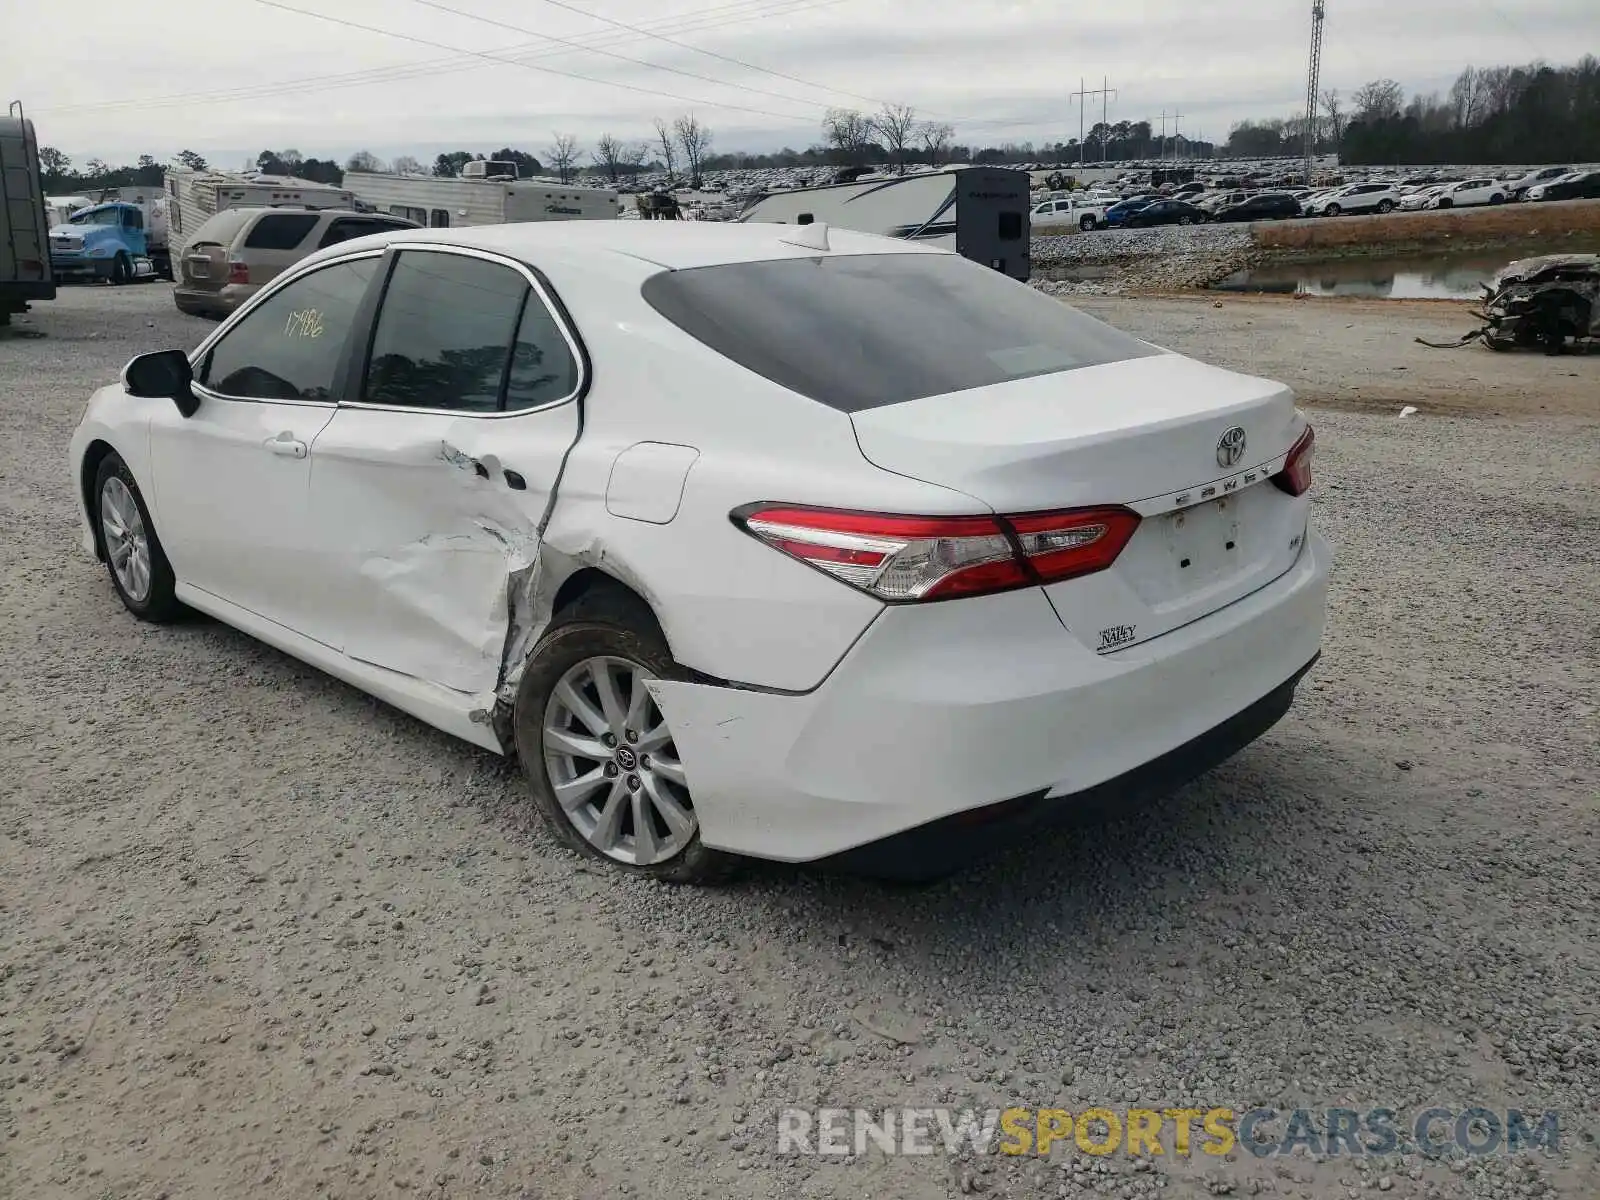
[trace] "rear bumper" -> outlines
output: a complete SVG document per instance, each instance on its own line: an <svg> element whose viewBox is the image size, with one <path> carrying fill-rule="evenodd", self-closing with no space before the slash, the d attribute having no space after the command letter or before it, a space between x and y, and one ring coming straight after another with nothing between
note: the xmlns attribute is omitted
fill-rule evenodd
<svg viewBox="0 0 1600 1200"><path fill-rule="evenodd" d="M215 291L179 286L174 288L174 297L177 308L186 314L199 316L221 318L230 315L239 308L255 289L243 289L238 285L225 285L222 289Z"/></svg>
<svg viewBox="0 0 1600 1200"><path fill-rule="evenodd" d="M787 862L825 860L957 814L1030 797L1069 810L1124 779L1145 787L1147 771L1172 787L1240 748L1280 716L1299 677L1320 651L1331 557L1325 542L1312 532L1294 566L1268 586L1182 628L1113 654L1097 655L1065 632L1042 590L1032 589L967 601L887 609L818 689L803 695L784 695L705 684L658 682L651 688L672 727L708 847ZM932 853L912 839L910 853Z"/></svg>

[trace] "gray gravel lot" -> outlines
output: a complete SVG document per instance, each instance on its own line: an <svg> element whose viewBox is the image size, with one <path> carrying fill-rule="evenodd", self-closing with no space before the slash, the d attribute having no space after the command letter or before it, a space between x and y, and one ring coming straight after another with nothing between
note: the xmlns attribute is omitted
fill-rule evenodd
<svg viewBox="0 0 1600 1200"><path fill-rule="evenodd" d="M1173 290L1202 286L1248 266L1257 254L1249 223L1100 230L1084 233L1034 237L1031 248L1032 263L1039 276L1037 286L1052 294L1066 296Z"/></svg>
<svg viewBox="0 0 1600 1200"><path fill-rule="evenodd" d="M1591 1198L1600 1193L1600 754L1600 423L1318 412L1316 517L1340 554L1324 659L1269 737L1158 808L1029 846L926 891L762 866L726 890L686 890L610 878L563 852L535 825L517 772L214 622L149 628L122 612L101 569L78 552L64 449L88 392L138 350L195 343L207 326L175 313L166 286L70 289L0 336L0 617L6 630L0 681L0 1196L141 1198L478 1196L941 1197L1174 1196ZM827 1159L776 1155L775 1112L784 1105L1128 1106L1560 1109L1562 1154L1464 1161L1162 1157L1151 1170L1124 1157Z"/></svg>

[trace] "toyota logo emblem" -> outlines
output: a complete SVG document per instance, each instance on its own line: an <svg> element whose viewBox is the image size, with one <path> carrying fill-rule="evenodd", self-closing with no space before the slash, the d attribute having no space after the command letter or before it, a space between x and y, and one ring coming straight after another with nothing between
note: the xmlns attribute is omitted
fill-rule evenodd
<svg viewBox="0 0 1600 1200"><path fill-rule="evenodd" d="M637 766L637 757L635 751L625 746L617 748L615 752L615 761L620 768L625 771L633 771Z"/></svg>
<svg viewBox="0 0 1600 1200"><path fill-rule="evenodd" d="M1217 443L1216 460L1219 466L1226 468L1234 466L1244 455L1247 439L1245 430L1239 426L1233 426L1224 432Z"/></svg>

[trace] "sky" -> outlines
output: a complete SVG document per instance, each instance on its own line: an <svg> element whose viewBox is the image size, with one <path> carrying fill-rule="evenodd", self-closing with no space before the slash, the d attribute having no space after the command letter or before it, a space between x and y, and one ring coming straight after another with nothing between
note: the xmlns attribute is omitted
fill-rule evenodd
<svg viewBox="0 0 1600 1200"><path fill-rule="evenodd" d="M140 0L140 4L86 0L53 11L29 0L0 0L0 100L21 99L41 138L81 164L96 156L115 164L192 148L220 167L238 168L267 148L342 161L357 150L430 159L444 149L490 150L506 145L538 155L561 132L589 147L605 132L625 141L648 139L654 118L692 113L714 133L714 150L762 151L817 143L825 108L910 104L925 118L953 124L958 144L1051 143L1077 136L1081 119L1148 120L1215 141L1242 119L1292 115L1304 106L1311 0L1135 0L1071 4L1056 0L358 0ZM1347 95L1370 78L1394 77L1410 92L1446 91L1461 68L1542 60L1563 64L1600 49L1600 4L1593 0L1327 0L1322 80ZM1082 79L1094 90L1108 79L1116 94L1073 99Z"/></svg>

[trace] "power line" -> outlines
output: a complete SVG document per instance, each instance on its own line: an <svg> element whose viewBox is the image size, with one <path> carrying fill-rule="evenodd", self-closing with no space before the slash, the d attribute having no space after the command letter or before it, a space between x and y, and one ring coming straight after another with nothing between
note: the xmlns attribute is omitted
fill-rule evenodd
<svg viewBox="0 0 1600 1200"><path fill-rule="evenodd" d="M485 57L477 52L460 51L446 57L405 64L247 85L240 87L41 108L36 113L64 114L164 107L196 103L224 103L267 98L290 93L377 85L469 69L481 69ZM651 23L679 31L699 31L720 28L764 17L778 16L841 4L845 0L739 0L674 15ZM544 48L537 42L506 49L504 58L488 58L489 65L512 65L567 56L570 50ZM579 41L619 45L638 39L601 32Z"/></svg>
<svg viewBox="0 0 1600 1200"><path fill-rule="evenodd" d="M752 113L792 122L804 119L797 116L722 102L708 101L619 81L598 79L594 77L499 57L486 52L459 48L424 38L288 5L278 0L252 0L263 6L338 25L459 54L469 54L489 62L521 66L535 72L554 75L601 86L612 87L675 100L687 104Z"/></svg>
<svg viewBox="0 0 1600 1200"><path fill-rule="evenodd" d="M624 29L746 69L780 78L822 91L826 91L879 105L887 105L887 101L827 85L818 84L784 72L759 66L738 58L702 48L659 33L588 10L562 0L541 0L545 3L604 23L619 29Z"/></svg>
<svg viewBox="0 0 1600 1200"><path fill-rule="evenodd" d="M796 104L815 105L814 101L747 85L718 79L693 72L636 58L603 48L584 45L571 39L542 33L447 5L434 0L413 0L413 2L444 13L559 44L589 53L597 54L636 66L663 71L719 86L734 88ZM558 0L546 0L548 4ZM571 7L563 4L559 7Z"/></svg>

